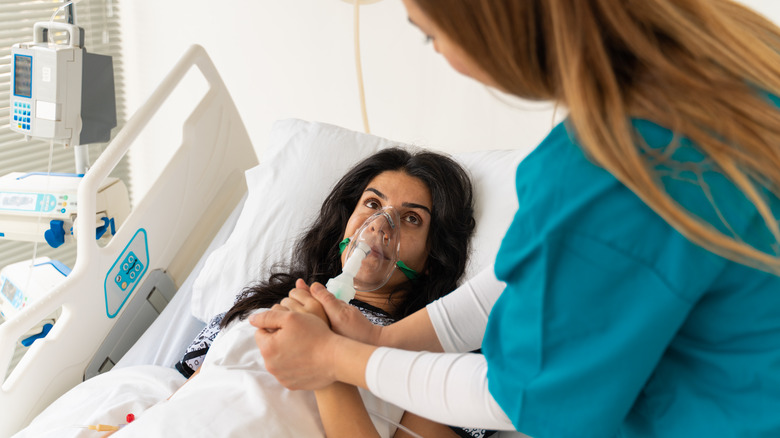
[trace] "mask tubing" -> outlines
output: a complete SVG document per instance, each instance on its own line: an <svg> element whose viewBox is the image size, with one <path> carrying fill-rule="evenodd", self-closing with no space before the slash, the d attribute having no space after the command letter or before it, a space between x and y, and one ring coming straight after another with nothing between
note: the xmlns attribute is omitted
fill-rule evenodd
<svg viewBox="0 0 780 438"><path fill-rule="evenodd" d="M370 416L374 416L390 424L394 425L405 432L412 436L416 438L425 438L410 429L404 426L377 412L367 408L366 409Z"/></svg>

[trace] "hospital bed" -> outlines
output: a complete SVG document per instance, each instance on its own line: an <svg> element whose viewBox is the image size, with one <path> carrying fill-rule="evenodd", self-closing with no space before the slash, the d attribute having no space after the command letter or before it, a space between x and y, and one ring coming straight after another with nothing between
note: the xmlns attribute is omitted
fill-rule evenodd
<svg viewBox="0 0 780 438"><path fill-rule="evenodd" d="M78 259L70 277L47 298L26 309L21 317L0 326L0 370L8 363L10 355L7 339L17 339L30 325L61 307L62 315L48 337L36 341L4 383L0 392L0 438L21 428L60 395L87 377L108 369L115 362L114 371L154 366L170 368L180 359L186 347L211 318L230 307L237 292L249 282L266 274L274 263L289 259L294 240L315 215L322 200L336 181L359 160L383 148L393 146L415 147L330 125L287 119L275 123L260 166L241 120L220 78L202 47L191 48L90 170L80 190L79 227L87 228L86 220L95 207L89 193L113 168L182 77L195 65L209 83L210 89L183 125L183 143L148 194L140 201L109 244L101 248L83 234L77 235ZM475 186L477 229L465 278L476 273L492 260L517 207L513 176L523 153L518 151L479 151L455 156L471 173ZM163 293L167 305L134 345L113 353L109 347L117 343L117 331L132 331L120 317L131 308L155 307L153 296L158 290L171 291ZM115 276L116 266L126 260L129 248L144 258L144 273L123 305L106 286ZM116 318L107 317L114 309L117 305Z"/></svg>
<svg viewBox="0 0 780 438"><path fill-rule="evenodd" d="M0 376L5 376L18 339L40 321L61 310L61 315L45 339L36 340L12 372L2 380L0 391L0 436L6 436L30 421L35 415L65 391L84 379L89 364L97 358L104 369L112 360L110 350L103 359L94 357L114 327L126 332L134 325L122 318L133 308L141 308L137 318L149 320L154 316L144 308L160 308L171 294L157 293L182 284L226 218L246 193L243 172L257 163L255 152L235 107L219 75L203 49L197 46L190 49L94 164L81 183L78 193L78 215L74 226L77 249L77 260L70 275L44 298L31 304L15 317L0 325ZM209 83L209 89L184 124L182 144L171 158L162 174L105 246L99 246L89 230L94 229L96 187L107 177L176 86L194 66ZM125 286L114 279L131 275L121 270L128 258L137 257L139 270ZM122 338L122 333L113 332L117 340ZM157 280L159 288L149 282Z"/></svg>

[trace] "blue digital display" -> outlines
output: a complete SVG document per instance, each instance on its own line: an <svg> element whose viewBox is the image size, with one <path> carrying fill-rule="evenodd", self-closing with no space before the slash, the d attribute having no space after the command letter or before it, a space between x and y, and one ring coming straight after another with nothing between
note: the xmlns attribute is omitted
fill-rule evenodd
<svg viewBox="0 0 780 438"><path fill-rule="evenodd" d="M14 95L22 97L31 98L32 62L32 56L20 55L14 55Z"/></svg>
<svg viewBox="0 0 780 438"><path fill-rule="evenodd" d="M18 303L17 297L21 295L20 294L18 289L9 281L5 280L0 291L5 298L10 302L15 305Z"/></svg>
<svg viewBox="0 0 780 438"><path fill-rule="evenodd" d="M23 212L52 212L57 206L57 201L54 195L48 194L27 193L5 192L0 192L0 210L7 210Z"/></svg>

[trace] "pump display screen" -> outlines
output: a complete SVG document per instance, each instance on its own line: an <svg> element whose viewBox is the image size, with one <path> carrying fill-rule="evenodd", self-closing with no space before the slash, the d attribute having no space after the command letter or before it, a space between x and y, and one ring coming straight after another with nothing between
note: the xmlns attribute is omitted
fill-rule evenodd
<svg viewBox="0 0 780 438"><path fill-rule="evenodd" d="M0 209L23 211L36 211L36 205L37 195L35 194L16 193L0 192Z"/></svg>
<svg viewBox="0 0 780 438"><path fill-rule="evenodd" d="M2 294L6 297L9 302L14 303L15 298L19 291L10 281L6 280L3 284L1 290Z"/></svg>
<svg viewBox="0 0 780 438"><path fill-rule="evenodd" d="M32 62L32 57L23 55L14 55L14 95L24 97L31 97Z"/></svg>

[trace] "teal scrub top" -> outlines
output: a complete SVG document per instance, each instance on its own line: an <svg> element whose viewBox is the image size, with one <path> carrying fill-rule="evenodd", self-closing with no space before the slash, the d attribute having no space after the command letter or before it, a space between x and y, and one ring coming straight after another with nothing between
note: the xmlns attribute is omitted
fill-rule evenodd
<svg viewBox="0 0 780 438"><path fill-rule="evenodd" d="M492 309L482 347L487 360L489 390L518 430L534 437L605 437L780 436L780 277L722 258L686 239L605 170L593 164L575 143L565 124L560 125L518 166L516 180L519 209L502 242L495 264L496 276L508 285ZM635 121L633 125L649 147L648 151L669 153L673 162L654 165L667 192L684 208L722 231L736 235L760 249L776 254L769 232L747 199L684 139L672 150L672 132L649 121ZM780 218L780 201L769 199L776 216Z"/></svg>

